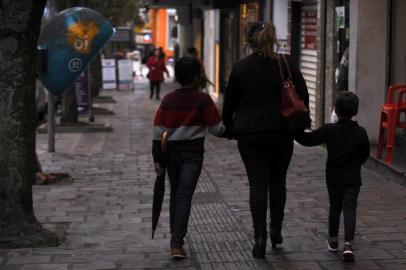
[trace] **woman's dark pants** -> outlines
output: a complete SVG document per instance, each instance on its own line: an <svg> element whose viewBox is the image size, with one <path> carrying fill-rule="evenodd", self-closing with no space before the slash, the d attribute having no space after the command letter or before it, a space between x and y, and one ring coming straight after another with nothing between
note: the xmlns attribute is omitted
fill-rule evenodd
<svg viewBox="0 0 406 270"><path fill-rule="evenodd" d="M254 231L256 235L266 232L266 227L268 199L270 206L271 229L277 231L281 231L284 215L284 211L286 200L286 177L287 171L293 152L293 140L290 136L283 133L273 132L262 132L258 133L249 133L239 136L238 141L238 147L248 175L250 191L249 200L253 223Z"/></svg>
<svg viewBox="0 0 406 270"><path fill-rule="evenodd" d="M171 248L182 247L184 243L184 238L187 233L188 222L190 214L192 197L194 192L201 172L203 160L203 153L184 152L173 153L169 153L168 158L167 170L170 181L171 188L170 197L170 217L171 243Z"/></svg>
<svg viewBox="0 0 406 270"><path fill-rule="evenodd" d="M340 186L328 185L328 189L330 205L329 216L329 237L337 237L339 233L339 228L340 218L341 212L343 212L344 218L344 238L346 242L352 242L354 238L356 223L356 215L357 201L360 190L360 185L344 185Z"/></svg>
<svg viewBox="0 0 406 270"><path fill-rule="evenodd" d="M150 81L150 98L152 99L154 95L154 91L155 93L156 99L159 99L160 97L160 93L161 81Z"/></svg>

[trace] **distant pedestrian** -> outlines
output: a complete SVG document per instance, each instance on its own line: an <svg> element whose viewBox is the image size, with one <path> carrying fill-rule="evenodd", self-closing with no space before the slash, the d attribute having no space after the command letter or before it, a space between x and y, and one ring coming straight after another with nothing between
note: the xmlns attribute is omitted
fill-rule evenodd
<svg viewBox="0 0 406 270"><path fill-rule="evenodd" d="M328 155L326 166L326 180L328 191L330 204L329 215L329 228L328 249L334 252L338 250L339 243L338 238L341 211L344 215L344 228L345 234L344 238L345 242L342 253L344 261L354 261L353 244L356 222L356 215L357 199L360 191L361 181L361 166L365 163L369 156L370 150L369 142L366 130L358 125L356 122L350 119L357 114L359 101L357 96L354 93L345 91L340 93L335 103L335 112L339 119L337 123L333 123L327 124L312 132L303 134L295 138L298 142L306 146L314 146L326 143Z"/></svg>
<svg viewBox="0 0 406 270"><path fill-rule="evenodd" d="M202 167L206 129L215 136L221 136L225 130L216 106L208 94L199 91L199 86L201 82L201 63L195 59L190 57L184 57L175 62L175 77L182 87L170 93L164 97L156 114L154 122L153 155L155 169L158 174L162 173L161 163L163 156L161 141L162 135L166 131L167 142L165 146L166 169L170 180L170 205L171 257L175 259L185 258L187 255L183 248L185 235L186 236L192 198Z"/></svg>
<svg viewBox="0 0 406 270"><path fill-rule="evenodd" d="M198 49L197 51L197 48L193 47L189 47L187 51L188 52L188 56L198 59L200 61Z"/></svg>
<svg viewBox="0 0 406 270"><path fill-rule="evenodd" d="M159 47L160 57L160 59L164 59L162 60L166 61L166 55L164 51L163 47Z"/></svg>
<svg viewBox="0 0 406 270"><path fill-rule="evenodd" d="M349 61L349 47L347 47L347 48L344 52L340 62L336 69L335 79L336 83L336 88L339 92L344 91L349 91L348 87Z"/></svg>
<svg viewBox="0 0 406 270"><path fill-rule="evenodd" d="M349 61L349 47L347 47L343 54L343 55L339 64L336 69L335 75L336 89L336 90L340 92L343 91L348 91L348 81ZM334 123L338 121L338 118L333 108L330 118L331 123Z"/></svg>
<svg viewBox="0 0 406 270"><path fill-rule="evenodd" d="M35 157L34 164L35 170L34 168L35 174L33 184L42 185L46 185L53 184L56 182L57 178L56 176L51 174L47 174L42 171L42 168L36 152L35 153Z"/></svg>
<svg viewBox="0 0 406 270"><path fill-rule="evenodd" d="M161 84L164 80L164 74L165 72L169 78L169 73L166 67L166 65L165 61L162 57L159 49L155 49L154 54L153 56L149 57L148 61L147 61L146 65L149 69L147 76L150 82L150 99L152 99L155 93L155 97L158 101L160 98L160 94Z"/></svg>
<svg viewBox="0 0 406 270"><path fill-rule="evenodd" d="M257 23L250 28L248 37L253 53L234 64L225 93L223 112L223 120L227 130L231 130L231 137L237 138L239 151L248 175L250 192L249 199L251 213L253 222L255 243L252 253L255 258L263 258L266 250L267 236L267 216L268 198L270 206L270 235L273 247L283 242L281 231L286 200L286 174L293 152L293 140L281 112L281 102L282 80L279 69L278 55L274 51L274 46L276 41L275 28L271 21L265 24ZM309 98L306 84L297 66L293 65L290 57L286 56L292 70L292 79L299 97L308 108Z"/></svg>

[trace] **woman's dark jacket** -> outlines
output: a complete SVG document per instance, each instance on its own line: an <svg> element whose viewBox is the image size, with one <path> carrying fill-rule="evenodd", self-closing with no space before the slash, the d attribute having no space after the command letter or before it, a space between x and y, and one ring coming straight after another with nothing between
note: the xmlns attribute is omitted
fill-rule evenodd
<svg viewBox="0 0 406 270"><path fill-rule="evenodd" d="M239 133L265 131L285 131L286 128L281 113L281 101L282 81L279 70L278 59L264 58L261 53L254 53L234 64L225 93L223 108L223 122L229 132L235 135ZM308 109L309 106L309 98L307 86L297 66L293 66L289 56L285 55L288 61L292 71L292 79L299 97L305 104ZM287 69L285 73L287 77Z"/></svg>

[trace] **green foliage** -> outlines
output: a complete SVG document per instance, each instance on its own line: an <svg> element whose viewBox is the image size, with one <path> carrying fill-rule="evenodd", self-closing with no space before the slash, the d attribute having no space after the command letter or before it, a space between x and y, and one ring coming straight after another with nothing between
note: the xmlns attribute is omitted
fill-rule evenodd
<svg viewBox="0 0 406 270"><path fill-rule="evenodd" d="M95 10L103 14L106 18L110 20L114 26L123 26L128 22L133 23L137 20L139 4L140 0L52 0L54 8L58 11L71 7L80 6L87 7Z"/></svg>

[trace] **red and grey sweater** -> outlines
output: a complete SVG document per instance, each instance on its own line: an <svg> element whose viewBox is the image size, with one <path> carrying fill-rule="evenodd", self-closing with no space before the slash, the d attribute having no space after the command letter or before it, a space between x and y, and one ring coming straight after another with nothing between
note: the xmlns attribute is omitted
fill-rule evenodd
<svg viewBox="0 0 406 270"><path fill-rule="evenodd" d="M161 162L161 136L164 131L167 131L168 135L167 152L204 152L204 141L207 129L212 134L216 136L220 136L226 131L217 108L209 95L194 89L182 88L169 93L164 97L156 114L154 122L153 143L153 154L154 162Z"/></svg>

